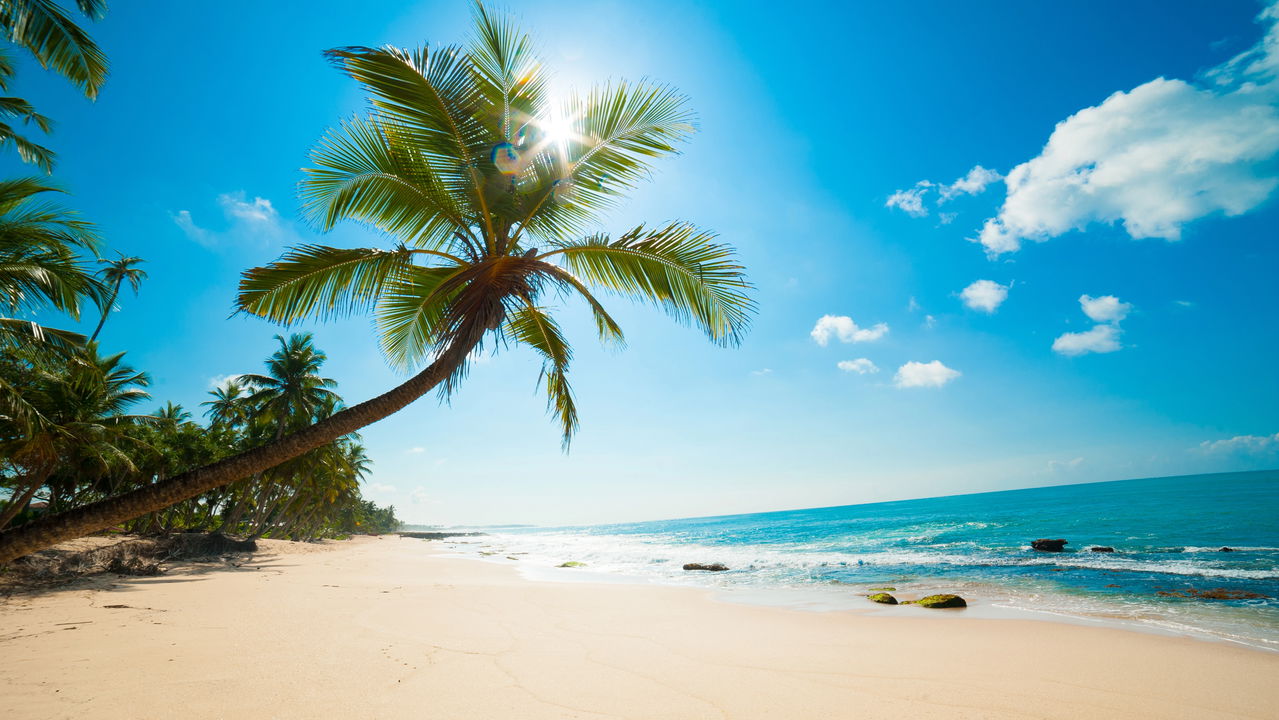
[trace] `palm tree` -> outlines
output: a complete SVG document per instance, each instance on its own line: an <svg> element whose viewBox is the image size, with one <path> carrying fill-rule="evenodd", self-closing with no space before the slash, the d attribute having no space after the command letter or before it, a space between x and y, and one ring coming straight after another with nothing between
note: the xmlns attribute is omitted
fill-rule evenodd
<svg viewBox="0 0 1279 720"><path fill-rule="evenodd" d="M121 255L117 260L98 259L98 262L105 265L99 272L102 278L112 289L99 321L93 333L90 337L90 341L96 340L110 312L114 308L122 283L127 280L136 296L139 291L141 281L147 277L147 272L134 266L146 261L138 257Z"/></svg>
<svg viewBox="0 0 1279 720"><path fill-rule="evenodd" d="M57 188L31 178L0 180L0 335L0 347L24 344L40 339L66 346L76 345L84 339L79 335L43 328L29 321L5 316L51 310L64 312L78 320L83 301L90 300L99 305L105 301L105 288L86 268L78 252L96 253L100 243L95 228L72 212L44 198L47 193L59 192Z"/></svg>
<svg viewBox="0 0 1279 720"><path fill-rule="evenodd" d="M46 358L20 349L13 356L25 359L15 373L25 376L21 382L22 402L36 411L21 419L0 414L0 453L15 469L16 475L8 504L0 514L0 528L4 527L57 472L63 471L73 479L89 474L99 474L118 467L133 470L132 460L122 446L127 441L124 432L139 417L125 414L127 409L148 396L144 389L150 382L148 375L123 364L124 353L98 357L96 345L90 344L79 354L51 367Z"/></svg>
<svg viewBox="0 0 1279 720"><path fill-rule="evenodd" d="M542 357L548 404L568 442L578 423L567 375L572 352L547 303L558 293L575 294L591 308L601 340L621 343L622 331L591 290L602 290L653 303L679 321L695 324L716 344L737 345L754 309L749 285L731 247L714 242L714 235L686 223L634 228L615 237L592 231L599 214L650 172L650 160L672 153L693 128L684 98L669 87L615 82L555 102L547 96L545 75L527 36L477 3L475 39L470 46L418 49L352 47L328 51L328 58L362 85L372 100L367 116L344 123L317 146L301 190L307 213L324 229L353 219L399 239L392 249L296 246L274 263L244 272L237 302L240 311L285 324L372 310L382 348L395 366L416 372L394 389L259 447L153 485L0 534L0 563L188 498L278 464L391 415L438 387L447 396L466 374L472 354L496 343L528 346Z"/></svg>
<svg viewBox="0 0 1279 720"><path fill-rule="evenodd" d="M240 379L255 389L247 400L258 409L276 425L277 440L289 427L309 424L326 405L341 400L331 388L336 386L336 381L318 375L318 370L328 357L314 346L312 333L293 334L287 339L280 335L274 336L281 347L267 360L267 375L245 374Z"/></svg>
<svg viewBox="0 0 1279 720"><path fill-rule="evenodd" d="M105 56L93 41L54 0L3 0L0 4L0 32L6 40L27 50L45 68L61 74L82 90L87 98L94 99L106 78L108 68ZM0 121L0 145L14 145L23 161L37 165L46 172L51 172L54 156L52 151L27 139L16 131L10 124ZM0 118L11 118L34 124L47 134L51 128L51 121L37 113L27 101L13 97L0 97ZM106 0L75 0L80 12L93 21L101 19L106 13ZM0 90L6 90L14 72L13 60L6 51L0 49Z"/></svg>
<svg viewBox="0 0 1279 720"><path fill-rule="evenodd" d="M208 393L213 399L200 404L209 408L204 412L213 425L235 428L248 421L251 406L245 386L239 378L233 378Z"/></svg>

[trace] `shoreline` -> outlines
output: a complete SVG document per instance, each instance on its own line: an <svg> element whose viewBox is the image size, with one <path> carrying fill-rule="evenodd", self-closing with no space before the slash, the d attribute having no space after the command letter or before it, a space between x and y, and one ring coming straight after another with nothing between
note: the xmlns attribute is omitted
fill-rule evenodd
<svg viewBox="0 0 1279 720"><path fill-rule="evenodd" d="M129 707L132 717L311 717L349 715L358 717L669 718L846 717L872 712L923 717L1268 717L1279 703L1279 654L1221 643L1061 622L941 616L898 616L892 623L880 612L812 612L723 601L710 589L582 581L542 582L523 578L515 568L447 555L431 543L384 536L309 547L298 553L268 550L238 568L180 568L155 578L116 577L6 600L0 606L0 645L7 660L0 702L4 717L109 718Z"/></svg>
<svg viewBox="0 0 1279 720"><path fill-rule="evenodd" d="M1167 637L1186 638L1235 646L1268 653L1279 653L1279 643L1269 637L1231 633L1239 627L1208 627L1209 613L1224 611L1221 607L1194 605L1188 609L1197 616L1176 620L1167 618L1176 608L1155 608L1143 616L1122 613L1129 608L1083 594L1037 589L1033 591L1013 585L957 577L953 580L929 579L907 583L922 586L899 594L899 600L935 593L957 593L970 601L962 616L970 618L1051 622L1088 627L1102 627ZM485 554L482 549L487 547L484 537L451 536L430 539L445 556L472 560L514 569L522 577L533 582L598 583L708 590L723 602L817 612L849 612L897 618L899 612L926 613L926 609L875 605L864 598L873 584L864 583L810 584L772 586L745 581L715 584L718 573L693 573L675 577L586 568L561 569L553 565L513 562L504 549ZM1032 606L1024 604L1047 599L1077 604L1075 608ZM518 537L494 536L492 542L518 542ZM1224 608L1225 612L1244 611L1238 608Z"/></svg>

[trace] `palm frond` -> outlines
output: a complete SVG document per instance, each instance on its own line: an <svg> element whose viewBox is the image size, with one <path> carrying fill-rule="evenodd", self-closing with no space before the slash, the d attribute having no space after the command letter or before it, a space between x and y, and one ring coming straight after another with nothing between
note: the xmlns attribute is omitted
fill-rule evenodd
<svg viewBox="0 0 1279 720"><path fill-rule="evenodd" d="M56 155L53 151L28 139L19 133L9 124L0 122L0 147L13 146L23 162L35 165L47 173L51 173Z"/></svg>
<svg viewBox="0 0 1279 720"><path fill-rule="evenodd" d="M315 167L303 169L307 176L301 185L304 214L323 230L330 230L339 220L352 219L364 222L421 247L435 248L448 246L455 232L470 232L465 210L457 201L445 182L423 156L397 140L397 134L389 132L379 123L366 119L355 119L342 124L339 130L331 131L311 153Z"/></svg>
<svg viewBox="0 0 1279 720"><path fill-rule="evenodd" d="M242 274L236 303L238 310L286 325L308 318L327 319L370 309L388 284L408 273L412 265L412 252L402 246L390 251L367 248L344 249L318 245L304 245L288 251L278 260L263 267L249 269Z"/></svg>
<svg viewBox="0 0 1279 720"><path fill-rule="evenodd" d="M544 381L548 397L548 410L559 422L563 431L562 446L567 451L574 433L579 427L578 417L567 374L572 357L572 350L558 325L542 308L530 304L513 312L508 316L506 331L515 341L529 346L543 357L543 366L538 381L540 386Z"/></svg>
<svg viewBox="0 0 1279 720"><path fill-rule="evenodd" d="M326 56L371 92L370 102L384 131L393 131L397 139L421 154L450 190L474 203L475 213L485 224L490 222L484 195L484 183L479 168L482 163L491 163L492 137L475 116L482 101L473 82L471 65L458 47L410 50L389 47L377 49L365 47L346 47L327 51Z"/></svg>
<svg viewBox="0 0 1279 720"><path fill-rule="evenodd" d="M391 364L398 369L407 370L419 364L441 340L445 334L448 306L457 291L456 283L464 269L460 267L424 267L415 265L410 267L397 281L387 285L377 304L376 321L381 348Z"/></svg>
<svg viewBox="0 0 1279 720"><path fill-rule="evenodd" d="M555 238L579 231L583 220L612 205L613 200L631 189L651 172L651 159L676 152L678 143L695 130L693 113L687 109L687 98L670 87L643 83L614 82L597 87L584 94L570 94L559 113L572 122L573 135L564 142L557 183L543 189L521 226L543 237ZM546 212L556 204L575 206L578 212ZM556 193L566 196L567 200L557 200Z"/></svg>
<svg viewBox="0 0 1279 720"><path fill-rule="evenodd" d="M472 12L475 34L469 46L469 56L474 68L475 81L485 105L482 115L494 136L506 142L518 141L521 130L534 119L543 103L546 81L546 76L535 56L531 39L518 28L509 16L490 13L481 2L476 1Z"/></svg>
<svg viewBox="0 0 1279 720"><path fill-rule="evenodd" d="M541 255L539 260L560 255L572 272L585 281L621 293L648 299L680 322L692 322L701 328L713 342L723 345L738 345L747 328L756 305L747 293L752 287L747 280L731 246L713 242L715 235L688 224L672 224L662 229L647 231L641 226L614 240L600 234L580 240L552 242L555 249Z"/></svg>
<svg viewBox="0 0 1279 720"><path fill-rule="evenodd" d="M27 49L45 69L51 69L65 77L78 87L91 99L95 98L108 73L108 64L105 55L84 30L75 24L54 0L8 0L0 5L0 27L10 41ZM92 19L97 19L106 10L103 0L77 0L82 11Z"/></svg>

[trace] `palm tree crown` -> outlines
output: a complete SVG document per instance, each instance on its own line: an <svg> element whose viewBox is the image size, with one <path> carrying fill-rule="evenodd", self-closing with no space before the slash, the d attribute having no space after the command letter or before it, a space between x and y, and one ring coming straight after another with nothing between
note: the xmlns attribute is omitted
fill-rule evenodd
<svg viewBox="0 0 1279 720"><path fill-rule="evenodd" d="M147 277L147 272L135 266L145 262L141 257L126 256L121 253L118 259L112 260L99 258L98 262L106 266L99 270L99 274L105 283L111 287L111 293L97 326L89 340L95 340L101 331L109 314L114 307L117 298L122 284L127 281L135 294L139 292L141 281Z"/></svg>
<svg viewBox="0 0 1279 720"><path fill-rule="evenodd" d="M556 100L547 95L545 70L532 52L530 39L477 3L475 40L468 46L418 49L350 47L328 51L329 59L363 85L370 97L370 112L335 129L315 149L301 189L306 214L323 230L349 218L382 230L400 241L391 249L300 246L270 265L245 272L238 301L241 310L284 324L372 310L381 346L392 364L408 371L451 347L482 348L486 338L530 347L542 356L549 407L562 425L566 445L578 424L567 374L573 352L547 305L548 295L577 295L589 305L602 340L622 343L623 333L594 293L603 290L655 303L678 320L693 322L718 344L737 344L755 307L731 247L714 242L714 235L683 222L629 230L616 237L590 231L603 211L649 172L651 159L672 153L694 126L683 96L666 86L616 82ZM442 389L448 393L467 368L464 358L453 367Z"/></svg>

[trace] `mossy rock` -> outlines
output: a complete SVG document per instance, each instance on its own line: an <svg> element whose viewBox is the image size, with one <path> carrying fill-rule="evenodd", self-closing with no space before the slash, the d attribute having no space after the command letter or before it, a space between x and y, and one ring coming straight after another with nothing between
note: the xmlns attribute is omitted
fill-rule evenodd
<svg viewBox="0 0 1279 720"><path fill-rule="evenodd" d="M894 605L898 604L897 598L887 593L875 593L867 596L868 599L874 602L883 604Z"/></svg>
<svg viewBox="0 0 1279 720"><path fill-rule="evenodd" d="M960 608L968 606L963 598L956 595L948 594L932 595L919 599L916 604L928 608Z"/></svg>
<svg viewBox="0 0 1279 720"><path fill-rule="evenodd" d="M586 567L585 563L577 561L568 561L561 564L557 567L564 568L569 568Z"/></svg>
<svg viewBox="0 0 1279 720"><path fill-rule="evenodd" d="M887 592L895 592L897 588L893 587L880 587L878 588L872 588L868 591L874 593Z"/></svg>

